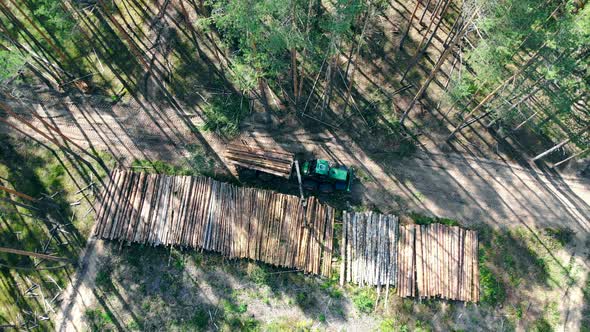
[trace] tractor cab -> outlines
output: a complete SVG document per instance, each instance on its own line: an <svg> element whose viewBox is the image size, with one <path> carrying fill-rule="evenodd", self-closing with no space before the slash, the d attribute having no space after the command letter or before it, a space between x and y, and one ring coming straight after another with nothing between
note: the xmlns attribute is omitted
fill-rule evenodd
<svg viewBox="0 0 590 332"><path fill-rule="evenodd" d="M302 166L302 175L304 179L304 183L303 184L306 189L313 190L319 189L322 192L330 192L334 190L350 192L352 186L353 176L353 169L345 166L335 166L330 164L327 160L315 159L316 160L305 161Z"/></svg>
<svg viewBox="0 0 590 332"><path fill-rule="evenodd" d="M302 168L302 172L304 177L326 177L329 175L330 167L328 161L319 159L313 160L304 162Z"/></svg>

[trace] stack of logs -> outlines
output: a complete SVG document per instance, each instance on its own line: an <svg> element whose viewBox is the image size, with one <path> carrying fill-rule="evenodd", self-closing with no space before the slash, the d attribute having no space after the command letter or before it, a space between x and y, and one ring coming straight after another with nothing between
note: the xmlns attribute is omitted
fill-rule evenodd
<svg viewBox="0 0 590 332"><path fill-rule="evenodd" d="M439 297L446 299L475 302L479 301L478 241L476 232L468 230L455 226L446 226L438 224L410 226L415 236L415 260L418 297Z"/></svg>
<svg viewBox="0 0 590 332"><path fill-rule="evenodd" d="M397 278L398 282L396 287L398 296L405 297L416 296L416 290L415 284L416 276L416 268L414 250L414 225L408 225L406 226L401 226L399 230L399 238L397 254L397 259L399 263Z"/></svg>
<svg viewBox="0 0 590 332"><path fill-rule="evenodd" d="M256 170L282 177L289 178L291 174L292 166L294 159L294 154L278 150L268 149L269 148L262 149L240 144L229 144L226 148L224 155L229 161L235 165L249 169Z"/></svg>
<svg viewBox="0 0 590 332"><path fill-rule="evenodd" d="M298 197L258 189L237 187L233 185L216 181L205 177L171 176L115 170L111 175L111 180L98 201L95 234L98 238L153 245L167 245L201 249L218 252L230 258L248 258L279 266L293 268L309 273L331 276L334 216L334 209L318 202L314 197L307 199L307 205Z"/></svg>
<svg viewBox="0 0 590 332"><path fill-rule="evenodd" d="M475 302L479 302L478 241L476 232L457 227L438 224L424 225L399 225L395 217L368 212L344 212L343 217L341 283L350 282L362 285L373 285L377 286L392 285L396 287L397 294L402 297L439 297L445 299Z"/></svg>
<svg viewBox="0 0 590 332"><path fill-rule="evenodd" d="M344 281L362 285L380 286L385 285L394 285L397 275L397 265L396 261L398 222L397 217L390 215L383 215L371 212L357 213L344 212L341 246L341 255L344 263L341 267L341 285Z"/></svg>

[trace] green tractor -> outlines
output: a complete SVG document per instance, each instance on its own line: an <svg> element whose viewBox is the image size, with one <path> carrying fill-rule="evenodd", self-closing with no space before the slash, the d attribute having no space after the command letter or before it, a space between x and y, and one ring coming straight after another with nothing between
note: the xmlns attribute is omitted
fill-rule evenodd
<svg viewBox="0 0 590 332"><path fill-rule="evenodd" d="M320 159L305 161L302 166L303 187L314 192L319 189L320 192L327 193L331 192L335 190L340 191L350 192L351 190L354 175L353 173L353 169L345 166L341 166L331 165L328 161Z"/></svg>

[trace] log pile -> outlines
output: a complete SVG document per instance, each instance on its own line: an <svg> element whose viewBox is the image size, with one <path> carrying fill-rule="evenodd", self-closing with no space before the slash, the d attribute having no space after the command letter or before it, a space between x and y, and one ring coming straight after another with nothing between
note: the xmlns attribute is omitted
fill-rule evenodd
<svg viewBox="0 0 590 332"><path fill-rule="evenodd" d="M413 225L400 226L399 233L400 235L398 244L397 257L399 264L397 279L398 283L396 287L397 295L401 297L412 297L416 295L415 281L416 279L416 270L414 250L415 230Z"/></svg>
<svg viewBox="0 0 590 332"><path fill-rule="evenodd" d="M331 276L334 216L335 210L312 197L308 198L306 208L299 197L251 188L243 188L204 177L171 176L115 170L111 175L111 180L98 200L95 233L97 238L152 245L178 246L188 248L197 248L220 253L230 258L249 258L278 266L298 269L308 273Z"/></svg>
<svg viewBox="0 0 590 332"><path fill-rule="evenodd" d="M341 283L350 282L360 285L380 286L385 285L394 285L397 275L397 266L396 261L398 222L397 217L390 215L383 215L371 212L355 213L343 212L343 227L341 245L341 254L343 264L341 268Z"/></svg>
<svg viewBox="0 0 590 332"><path fill-rule="evenodd" d="M282 177L289 178L291 174L292 166L294 159L294 154L277 150L256 148L245 145L229 144L226 148L224 155L229 161L235 165L246 168L260 171Z"/></svg>
<svg viewBox="0 0 590 332"><path fill-rule="evenodd" d="M438 297L446 299L475 302L479 301L478 241L476 232L468 230L455 226L447 226L439 224L414 225L415 239L417 287L417 297Z"/></svg>
<svg viewBox="0 0 590 332"><path fill-rule="evenodd" d="M341 283L347 282L362 285L382 286L387 285L395 286L397 294L402 297L418 297L422 298L437 297L445 299L475 302L479 302L478 241L476 232L457 227L438 224L424 225L399 225L396 217L369 212L344 212L341 246L342 263L341 268Z"/></svg>

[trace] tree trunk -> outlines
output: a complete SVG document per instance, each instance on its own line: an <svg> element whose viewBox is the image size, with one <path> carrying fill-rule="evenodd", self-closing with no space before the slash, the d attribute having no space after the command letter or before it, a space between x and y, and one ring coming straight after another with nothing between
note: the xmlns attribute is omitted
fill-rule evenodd
<svg viewBox="0 0 590 332"><path fill-rule="evenodd" d="M538 111L533 111L535 112L531 115L517 126L515 128L511 129L511 132L514 132L521 128L523 126L538 115Z"/></svg>
<svg viewBox="0 0 590 332"><path fill-rule="evenodd" d="M329 105L331 97L333 85L333 69L335 68L336 56L333 56L333 57L328 66L325 77L326 81L326 85L327 87L322 101L322 105L321 109L322 111L322 115L323 117L323 112L328 105Z"/></svg>
<svg viewBox="0 0 590 332"><path fill-rule="evenodd" d="M127 41L130 51L134 54L138 61L143 65L145 70L150 71L149 66L143 57L142 53L128 34L121 25L120 25L116 19L109 14L105 4L104 5L104 0L97 0L104 14L115 27L121 34L123 38Z"/></svg>
<svg viewBox="0 0 590 332"><path fill-rule="evenodd" d="M415 15L420 4L420 0L416 0L416 4L413 10L407 27L400 41L399 50L403 49L403 46L404 42L408 35L412 25Z"/></svg>
<svg viewBox="0 0 590 332"><path fill-rule="evenodd" d="M57 88L60 83L60 76L56 71L52 70L55 69L53 64L48 62L28 47L20 43L15 39L13 39L10 35L0 20L0 32L4 33L6 38L9 42L15 46L25 59L27 55L31 56L32 60L42 68L42 70L36 67L35 65L28 61L24 64L33 68L36 74L40 75L42 77L48 82L53 82ZM3 49L4 48L9 51L13 52L15 51L3 45ZM50 76L46 76L44 73L48 74Z"/></svg>
<svg viewBox="0 0 590 332"><path fill-rule="evenodd" d="M190 20L190 17L188 12L184 4L184 0L179 0L180 6L184 19L183 21L190 31L199 55L199 57L203 58L203 53L199 44L198 38L199 34L198 34Z"/></svg>
<svg viewBox="0 0 590 332"><path fill-rule="evenodd" d="M536 87L542 82L546 82L546 80L542 79L534 83L530 92L520 98L520 100L515 103L511 104L511 106L504 112L506 113L510 112L519 106L524 102L530 98L531 98L542 88L540 87ZM498 119L499 118L496 118L486 125L486 128L490 128ZM508 100L508 102L511 102L517 98L519 96L515 96ZM520 114L523 115L523 113L519 110ZM529 117L529 119L531 118L533 117Z"/></svg>
<svg viewBox="0 0 590 332"><path fill-rule="evenodd" d="M373 7L370 3L366 15L360 35L358 40L356 44L356 49L354 57L353 67L348 82L347 90L345 99L344 110L348 109L348 106L351 95L353 84L354 86L355 75L358 65L357 63L359 58L360 52L364 38L365 33L368 23L371 18L373 14Z"/></svg>
<svg viewBox="0 0 590 332"><path fill-rule="evenodd" d="M426 50L434 37L440 26L443 21L443 16L447 9L450 3L450 0L441 0L437 5L432 15L432 18L428 27L417 49L417 53L416 54L410 63L406 68L402 77L402 81L404 81L410 69L414 67L419 61L426 51ZM440 4L445 1L443 6L442 6L440 18L437 23L434 30L428 39L425 45L424 42L436 18Z"/></svg>
<svg viewBox="0 0 590 332"><path fill-rule="evenodd" d="M298 86L297 77L297 52L294 46L291 49L291 61L293 85L293 94L296 102L297 96L297 90ZM291 0L292 2L291 22L292 26L292 31L295 32L296 28L296 10L295 1Z"/></svg>
<svg viewBox="0 0 590 332"><path fill-rule="evenodd" d="M298 101L302 94L303 85L305 78L305 66L304 66L307 56L307 44L303 50L303 54L301 62L301 70L299 76L299 85L295 100ZM308 0L308 9L306 21L305 33L305 37L309 36L310 31L311 27L311 18L313 7L313 0Z"/></svg>
<svg viewBox="0 0 590 332"><path fill-rule="evenodd" d="M38 25L23 11L14 0L9 0L12 4L21 14L29 23L42 37L53 49L57 53L60 58L62 62L67 62L67 57L63 51L58 47L44 31L40 29ZM1 3L5 6L4 0L0 0Z"/></svg>
<svg viewBox="0 0 590 332"><path fill-rule="evenodd" d="M572 137L570 135L569 137L551 148L545 151L531 159L531 161L535 161L544 157L558 149L562 147L571 141ZM583 133L584 133L590 129L590 126L589 126L574 134L574 136L577 136Z"/></svg>
<svg viewBox="0 0 590 332"><path fill-rule="evenodd" d="M34 203L35 199L34 198L30 196L19 192L6 187L0 185L0 190L19 197L29 201L33 201Z"/></svg>
<svg viewBox="0 0 590 332"><path fill-rule="evenodd" d="M58 72L51 69L58 68L60 71L65 72L60 66L55 65L48 60L47 61L47 56L54 58L47 50L26 28L12 13L8 7L7 8L1 0L0 2L0 10L14 25L18 27L20 31L29 38L32 43L41 53L39 55L31 49L22 44L18 40L18 35L12 35L8 29L0 19L1 31L8 37L7 39L18 48L31 55L35 62L37 62L52 78L57 85L60 80L60 76Z"/></svg>
<svg viewBox="0 0 590 332"><path fill-rule="evenodd" d="M531 57L518 71L502 82L490 93L474 108L471 110L465 118L466 119L470 118L472 115L484 106L495 97L498 92L507 84L519 75L531 64L534 59L536 59L540 52L544 48L545 42ZM447 138L447 142L454 137L456 133L460 130L461 126L464 124L465 120L462 121L451 133Z"/></svg>
<svg viewBox="0 0 590 332"><path fill-rule="evenodd" d="M453 40L454 35L456 32L457 28L456 27L458 23L459 25L460 19L456 19L451 27L447 36L443 42L442 45L443 49L446 48L450 40Z"/></svg>
<svg viewBox="0 0 590 332"><path fill-rule="evenodd" d="M425 5L424 10L420 18L419 23L420 24L422 24L424 18L426 13L428 12L428 9L431 2L431 0L427 0L427 3Z"/></svg>
<svg viewBox="0 0 590 332"><path fill-rule="evenodd" d="M586 152L590 151L590 148L586 148L586 149L580 151L556 163L551 167L554 168L555 168L578 156L583 154Z"/></svg>
<svg viewBox="0 0 590 332"><path fill-rule="evenodd" d="M466 33L470 23L477 11L474 11L470 17L465 23L461 29L449 46L444 51L426 80L402 115L400 122L403 127L404 121L415 104L422 96L431 82L435 77L438 72L446 60L448 56L452 53L453 48L462 40Z"/></svg>
<svg viewBox="0 0 590 332"><path fill-rule="evenodd" d="M35 257L36 258L62 262L71 262L68 258L58 257L39 253L21 250L11 248L1 247L0 248L0 252L7 253L15 254L23 256Z"/></svg>
<svg viewBox="0 0 590 332"><path fill-rule="evenodd" d="M446 1L442 9L441 10L439 15L440 17L432 33L426 43L423 47L422 50L419 55L418 60L418 62L420 58L424 53L428 47L431 43L433 39L436 35L441 26L444 21L444 16L446 13L448 9L451 2L450 0L443 0Z"/></svg>
<svg viewBox="0 0 590 332"><path fill-rule="evenodd" d="M291 55L292 65L291 63L292 68L293 86L293 93L295 98L297 98L297 89L298 85L297 76L297 53L294 47L291 50Z"/></svg>
<svg viewBox="0 0 590 332"><path fill-rule="evenodd" d="M439 0L436 4L436 5L433 12L432 12L430 21L428 26L425 32L422 36L422 38L417 48L416 47L417 51L419 51L424 43L426 39L426 37L429 33L432 26L436 20L437 14L440 8L441 8L441 4L446 0Z"/></svg>
<svg viewBox="0 0 590 332"><path fill-rule="evenodd" d="M43 137L52 143L62 148L68 149L64 146L61 143L49 136L45 133L41 131L35 126L28 121L12 111L10 107L7 104L0 102L0 110L1 110L16 118L18 120ZM4 118L0 116L0 121L5 123L14 128L14 125Z"/></svg>
<svg viewBox="0 0 590 332"><path fill-rule="evenodd" d="M531 159L531 161L535 161L549 154L562 147L566 144L572 139L568 138L565 140L564 140L558 144L540 154Z"/></svg>
<svg viewBox="0 0 590 332"><path fill-rule="evenodd" d="M270 124L271 119L271 115L269 107L268 98L266 92L266 83L264 79L261 74L261 69L257 66L254 67L255 71L257 75L257 83L261 101L266 111L267 115L267 120ZM257 57L257 46L255 41L251 38L251 45L253 52L254 59ZM251 34L248 30L247 34L249 35Z"/></svg>
<svg viewBox="0 0 590 332"><path fill-rule="evenodd" d="M512 111L514 109L527 100L536 94L541 88L540 86L532 89L528 94L524 96L517 102L512 105L511 106L507 111L508 112ZM518 125L515 129L511 130L513 131L519 128L523 125L529 120L533 118L537 113L538 112L534 112L534 114L528 118L522 123ZM490 128L490 125L486 126Z"/></svg>

